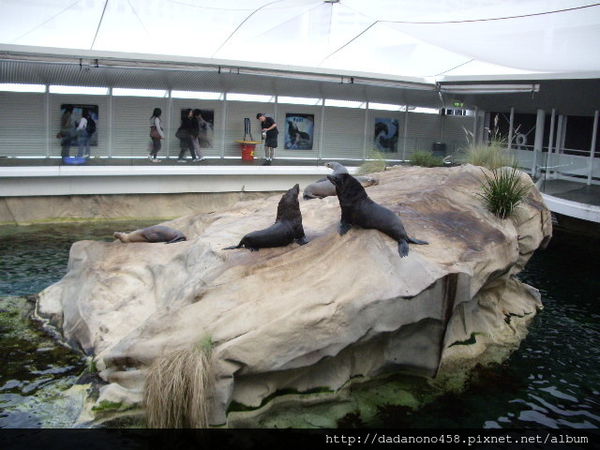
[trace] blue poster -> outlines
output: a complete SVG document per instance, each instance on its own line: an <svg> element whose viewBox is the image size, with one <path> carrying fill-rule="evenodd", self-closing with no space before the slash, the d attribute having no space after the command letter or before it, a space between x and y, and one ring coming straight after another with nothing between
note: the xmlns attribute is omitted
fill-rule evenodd
<svg viewBox="0 0 600 450"><path fill-rule="evenodd" d="M287 113L286 116L285 143L284 149L297 150L312 150L313 146L314 128L314 114L305 114Z"/></svg>

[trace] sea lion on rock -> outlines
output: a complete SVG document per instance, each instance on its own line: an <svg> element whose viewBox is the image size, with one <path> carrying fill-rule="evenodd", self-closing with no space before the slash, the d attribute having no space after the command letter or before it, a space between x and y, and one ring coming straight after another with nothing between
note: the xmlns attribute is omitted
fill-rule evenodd
<svg viewBox="0 0 600 450"><path fill-rule="evenodd" d="M248 233L243 237L238 245L224 248L226 250L241 248L246 248L252 251L256 251L262 248L287 246L294 241L302 245L307 243L302 223L302 217L298 201L299 187L297 183L293 188L289 189L282 197L278 205L277 214L275 223L268 228Z"/></svg>
<svg viewBox="0 0 600 450"><path fill-rule="evenodd" d="M116 232L112 235L123 243L140 242L146 242L151 243L164 242L168 244L187 240L186 236L181 231L162 225L157 225L145 228L136 230L130 233Z"/></svg>
<svg viewBox="0 0 600 450"><path fill-rule="evenodd" d="M308 200L317 198L321 199L330 196L335 196L336 194L335 186L326 178L323 178L305 187L303 194L303 199ZM333 170L333 176L343 173L348 173L347 169L341 164L337 162L327 162L325 165ZM360 182L363 187L367 187L378 184L378 179L368 176L359 176L355 178Z"/></svg>
<svg viewBox="0 0 600 450"><path fill-rule="evenodd" d="M329 175L328 179L335 185L337 194L342 212L339 233L343 236L354 224L366 229L376 229L389 236L398 242L398 249L400 257L407 256L409 251L408 243L426 245L428 242L412 238L408 236L400 219L394 212L378 204L369 198L364 188L355 178L348 174L339 174L337 175Z"/></svg>

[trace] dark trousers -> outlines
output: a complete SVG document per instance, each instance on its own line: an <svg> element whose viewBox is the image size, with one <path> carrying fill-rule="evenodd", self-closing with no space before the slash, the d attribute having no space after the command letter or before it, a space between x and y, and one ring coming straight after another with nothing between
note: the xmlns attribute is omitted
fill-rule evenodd
<svg viewBox="0 0 600 450"><path fill-rule="evenodd" d="M181 138L180 141L180 146L181 150L179 154L179 159L183 159L185 158L185 154L188 149L192 158L193 159L197 159L197 157L194 148L194 147L191 135L190 137Z"/></svg>
<svg viewBox="0 0 600 450"><path fill-rule="evenodd" d="M72 144L72 136L69 132L69 134L63 133L63 137L61 139L61 157L69 157L70 155L70 148Z"/></svg>
<svg viewBox="0 0 600 450"><path fill-rule="evenodd" d="M152 149L151 153L152 157L156 158L157 154L161 149L161 139L159 138L151 138L152 140Z"/></svg>

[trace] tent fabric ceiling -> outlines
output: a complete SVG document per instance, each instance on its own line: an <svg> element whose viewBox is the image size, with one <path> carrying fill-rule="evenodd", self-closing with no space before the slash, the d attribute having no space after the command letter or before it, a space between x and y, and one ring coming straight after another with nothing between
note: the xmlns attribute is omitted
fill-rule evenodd
<svg viewBox="0 0 600 450"><path fill-rule="evenodd" d="M514 76L527 74L600 72L600 53L597 48L600 37L600 3L582 0L292 0L108 0L47 0L43 1L1 0L2 14L0 18L0 44L217 59L320 69L367 72L396 77L417 77L431 81L442 81L446 78L498 75Z"/></svg>

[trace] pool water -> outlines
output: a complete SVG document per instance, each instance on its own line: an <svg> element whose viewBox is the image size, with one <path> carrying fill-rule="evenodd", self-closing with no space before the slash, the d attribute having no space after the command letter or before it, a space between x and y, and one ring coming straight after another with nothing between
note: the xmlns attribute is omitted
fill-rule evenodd
<svg viewBox="0 0 600 450"><path fill-rule="evenodd" d="M519 278L541 290L544 309L532 322L529 334L518 349L504 364L475 371L467 389L460 394L443 396L417 412L401 407L382 407L377 426L404 428L600 428L600 298L600 263L600 242L557 231L548 248L537 251ZM59 345L29 320L27 314L33 306L26 297L39 292L65 275L70 245L77 240L90 239L111 241L114 230L133 230L151 223L117 223L22 226L0 226L0 331L0 427L68 427L74 424L79 414L77 393L73 394L70 389L86 366L85 358Z"/></svg>
<svg viewBox="0 0 600 450"><path fill-rule="evenodd" d="M87 361L83 356L59 344L29 318L34 306L33 299L27 297L37 293L63 277L66 273L70 245L78 240L87 239L111 241L113 232L117 230L131 230L151 224L145 223L119 222L115 223L18 226L0 226L0 361L0 428L69 427L75 423L81 411L81 402L84 392L71 389L86 367Z"/></svg>

